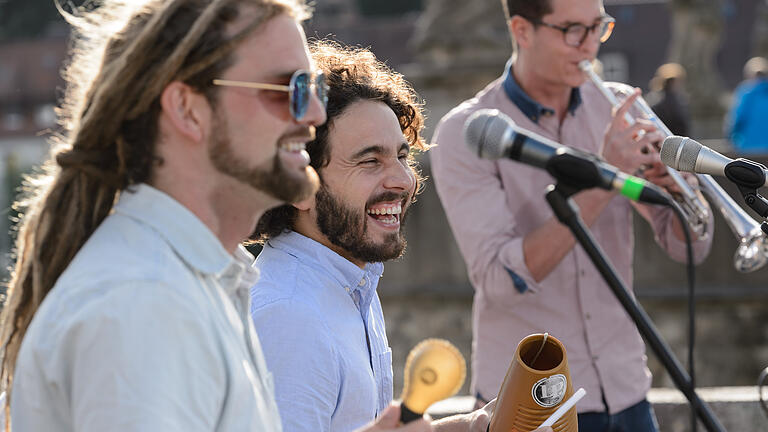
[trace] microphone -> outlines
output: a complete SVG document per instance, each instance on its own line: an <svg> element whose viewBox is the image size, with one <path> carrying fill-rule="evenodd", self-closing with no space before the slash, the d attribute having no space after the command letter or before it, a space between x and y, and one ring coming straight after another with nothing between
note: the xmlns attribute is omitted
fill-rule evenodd
<svg viewBox="0 0 768 432"><path fill-rule="evenodd" d="M557 180L578 190L597 187L608 190L614 190L634 201L656 204L669 205L670 201L666 193L656 186L640 178L626 174L590 153L568 147L532 132L520 128L506 115L497 110L483 109L472 114L465 123L464 132L467 145L480 157L488 159L499 159L506 158L544 169Z"/></svg>
<svg viewBox="0 0 768 432"><path fill-rule="evenodd" d="M660 153L661 159L664 164L681 171L727 177L731 181L739 185L755 189L768 185L765 165L741 158L733 160L687 137L677 136L669 136L663 142Z"/></svg>

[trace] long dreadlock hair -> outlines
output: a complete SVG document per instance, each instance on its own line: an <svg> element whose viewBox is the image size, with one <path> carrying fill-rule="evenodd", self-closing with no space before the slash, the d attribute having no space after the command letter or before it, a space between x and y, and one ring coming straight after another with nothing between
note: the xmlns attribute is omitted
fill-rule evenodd
<svg viewBox="0 0 768 432"><path fill-rule="evenodd" d="M232 52L241 41L268 20L280 14L288 14L300 22L309 17L309 12L303 0L105 0L100 3L89 4L73 12L60 11L73 27L69 64L62 69L67 87L58 112L60 132L51 139L52 153L37 176L25 181L25 198L16 203L22 214L15 250L16 257L5 305L0 316L0 385L6 388L6 419L10 419L10 399L16 361L23 337L38 307L79 250L111 210L121 191L132 185L148 180L153 164L163 163L154 156L161 92L171 81L182 81L205 96L215 107L216 95L210 82L233 62ZM245 17L246 24L233 31L233 22Z"/></svg>

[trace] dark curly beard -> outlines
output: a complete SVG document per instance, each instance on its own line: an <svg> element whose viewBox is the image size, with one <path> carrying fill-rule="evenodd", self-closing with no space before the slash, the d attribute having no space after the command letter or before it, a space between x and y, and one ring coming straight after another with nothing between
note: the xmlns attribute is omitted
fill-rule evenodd
<svg viewBox="0 0 768 432"><path fill-rule="evenodd" d="M401 215L399 232L388 234L380 244L366 239L367 227L367 213L349 207L337 200L322 182L316 196L317 225L319 229L328 239L332 244L341 248L353 258L367 263L388 261L402 256L406 248L405 229L405 202L403 206L403 211ZM368 201L366 207L382 201L405 200L409 197L407 193L403 195L387 192Z"/></svg>

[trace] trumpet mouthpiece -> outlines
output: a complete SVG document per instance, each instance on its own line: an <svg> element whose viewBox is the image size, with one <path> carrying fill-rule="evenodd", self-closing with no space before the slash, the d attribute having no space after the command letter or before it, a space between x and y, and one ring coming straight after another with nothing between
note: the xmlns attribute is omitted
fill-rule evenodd
<svg viewBox="0 0 768 432"><path fill-rule="evenodd" d="M586 59L581 61L578 63L578 67L583 71L586 72L592 71L592 62Z"/></svg>

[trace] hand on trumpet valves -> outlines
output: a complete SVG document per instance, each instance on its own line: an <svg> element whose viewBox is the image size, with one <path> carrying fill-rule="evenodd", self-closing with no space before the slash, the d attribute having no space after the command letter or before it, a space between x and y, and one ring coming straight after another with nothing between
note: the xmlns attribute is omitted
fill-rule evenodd
<svg viewBox="0 0 768 432"><path fill-rule="evenodd" d="M606 132L600 154L607 162L628 173L635 173L659 163L660 159L654 143L662 142L664 136L651 122L644 119L638 119L633 124L629 124L624 117L640 94L638 88L614 111L613 118Z"/></svg>
<svg viewBox="0 0 768 432"><path fill-rule="evenodd" d="M642 172L642 177L658 186L667 190L670 194L677 195L682 194L681 186L670 176L667 166L661 162L656 162ZM697 178L693 175L689 173L679 173L690 187L695 191L699 190L699 184Z"/></svg>

